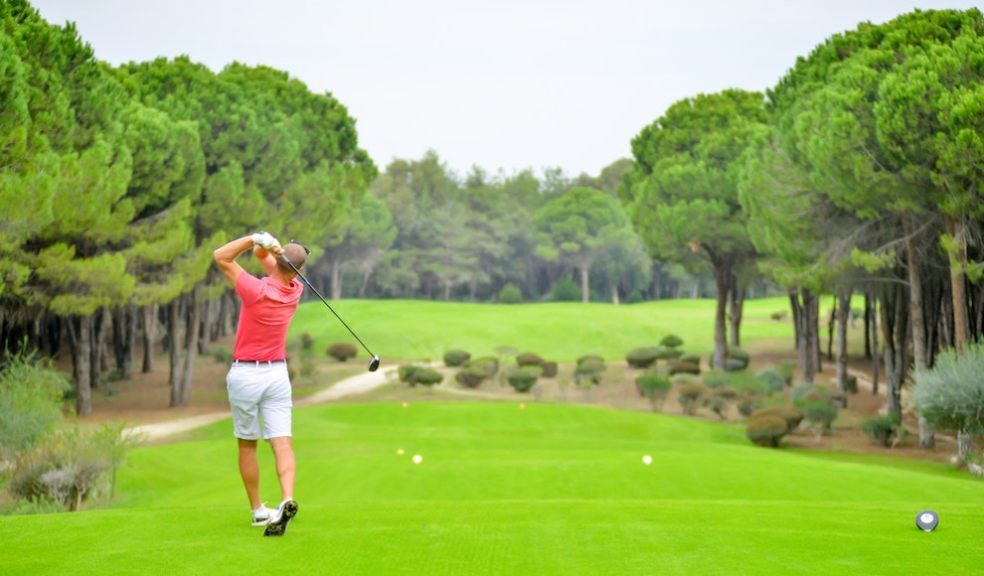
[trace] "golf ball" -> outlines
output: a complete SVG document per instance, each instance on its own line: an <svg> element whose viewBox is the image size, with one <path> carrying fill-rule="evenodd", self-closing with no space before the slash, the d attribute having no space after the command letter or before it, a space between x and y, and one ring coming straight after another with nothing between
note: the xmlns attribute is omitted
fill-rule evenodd
<svg viewBox="0 0 984 576"><path fill-rule="evenodd" d="M400 448L401 449L397 449L396 453L401 456L404 455L405 452L404 449Z"/></svg>
<svg viewBox="0 0 984 576"><path fill-rule="evenodd" d="M418 454L412 457L413 463L416 464L420 464L422 461L422 456Z"/></svg>
<svg viewBox="0 0 984 576"><path fill-rule="evenodd" d="M643 464L648 465L652 464L652 457L649 455L643 455L642 460Z"/></svg>

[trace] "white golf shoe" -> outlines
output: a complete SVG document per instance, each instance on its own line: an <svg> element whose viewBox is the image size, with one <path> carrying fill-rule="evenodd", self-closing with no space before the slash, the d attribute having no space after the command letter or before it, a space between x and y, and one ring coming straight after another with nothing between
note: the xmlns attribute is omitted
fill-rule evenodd
<svg viewBox="0 0 984 576"><path fill-rule="evenodd" d="M257 527L267 525L275 514L277 510L271 510L266 507L265 504L261 504L258 508L252 511L252 526Z"/></svg>
<svg viewBox="0 0 984 576"><path fill-rule="evenodd" d="M290 521L297 513L298 509L298 505L294 499L287 499L280 504L266 525L264 536L282 536L285 532Z"/></svg>

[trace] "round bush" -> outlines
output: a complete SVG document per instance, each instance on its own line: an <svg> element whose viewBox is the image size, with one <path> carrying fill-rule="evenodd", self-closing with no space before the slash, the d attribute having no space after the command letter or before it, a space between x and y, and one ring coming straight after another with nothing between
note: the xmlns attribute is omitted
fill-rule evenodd
<svg viewBox="0 0 984 576"><path fill-rule="evenodd" d="M900 425L898 420L892 415L879 415L863 420L861 428L873 443L886 447L890 447L898 437L900 430Z"/></svg>
<svg viewBox="0 0 984 576"><path fill-rule="evenodd" d="M679 361L682 362L694 364L696 366L700 366L700 360L699 356L692 354L686 354L679 357Z"/></svg>
<svg viewBox="0 0 984 576"><path fill-rule="evenodd" d="M781 362L779 366L776 369L779 374L783 376L786 386L791 386L796 366L796 362L788 360Z"/></svg>
<svg viewBox="0 0 984 576"><path fill-rule="evenodd" d="M963 355L958 355L952 348L941 353L932 369L915 373L916 384L913 394L913 399L919 413L929 422L939 428L952 429L967 435L984 434L984 377L984 343L965 345ZM963 443L957 447L963 457L968 443Z"/></svg>
<svg viewBox="0 0 984 576"><path fill-rule="evenodd" d="M631 367L641 369L648 368L654 364L659 358L660 349L656 347L645 347L632 350L626 357L626 361Z"/></svg>
<svg viewBox="0 0 984 576"><path fill-rule="evenodd" d="M679 386L677 390L678 394L677 398L685 414L689 415L693 415L703 403L708 390L704 385L696 383L690 383Z"/></svg>
<svg viewBox="0 0 984 576"><path fill-rule="evenodd" d="M414 379L415 372L421 368L421 367L414 365L402 365L398 367L398 376L400 381L414 386L416 383Z"/></svg>
<svg viewBox="0 0 984 576"><path fill-rule="evenodd" d="M770 368L766 368L756 374L756 378L761 385L763 391L770 394L782 391L785 385L785 379L780 373L775 370Z"/></svg>
<svg viewBox="0 0 984 576"><path fill-rule="evenodd" d="M701 371L699 365L700 364L695 364L678 360L670 360L667 364L670 375L683 374L699 375Z"/></svg>
<svg viewBox="0 0 984 576"><path fill-rule="evenodd" d="M783 419L787 425L787 433L791 432L797 428L804 418L804 413L796 408L789 406L782 405L778 406L771 406L754 411L751 415L752 419L764 416L777 416Z"/></svg>
<svg viewBox="0 0 984 576"><path fill-rule="evenodd" d="M675 386L680 386L684 384L699 383L698 378L692 374L682 373L680 374L675 374L671 375L670 379L671 383Z"/></svg>
<svg viewBox="0 0 984 576"><path fill-rule="evenodd" d="M575 374L598 374L606 370L606 366L603 360L598 357L584 357L583 361L579 361L575 369Z"/></svg>
<svg viewBox="0 0 984 576"><path fill-rule="evenodd" d="M776 312L770 313L770 318L775 321L783 321L787 317L788 311L778 311Z"/></svg>
<svg viewBox="0 0 984 576"><path fill-rule="evenodd" d="M340 362L344 362L349 359L355 357L357 353L357 347L351 343L337 342L328 346L326 350L326 354Z"/></svg>
<svg viewBox="0 0 984 576"><path fill-rule="evenodd" d="M519 367L538 366L536 367L542 366L545 361L543 358L536 354L532 353L524 353L516 356L516 362Z"/></svg>
<svg viewBox="0 0 984 576"><path fill-rule="evenodd" d="M451 367L458 367L463 365L472 357L468 351L454 349L446 351L443 358L446 366Z"/></svg>
<svg viewBox="0 0 984 576"><path fill-rule="evenodd" d="M465 363L465 367L480 367L484 369L489 377L493 376L498 372L499 366L499 362L497 358L491 357L480 357L482 358L472 359Z"/></svg>
<svg viewBox="0 0 984 576"><path fill-rule="evenodd" d="M601 356L595 355L585 355L577 358L577 365L579 366L585 363L593 363L600 364L604 365L605 361Z"/></svg>
<svg viewBox="0 0 984 576"><path fill-rule="evenodd" d="M712 371L705 374L701 377L701 382L706 386L710 388L715 388L728 385L730 382L730 378L728 373L720 371Z"/></svg>
<svg viewBox="0 0 984 576"><path fill-rule="evenodd" d="M679 337L673 334L669 334L661 339L660 344L661 346L669 348L676 348L681 346L684 344L683 340Z"/></svg>
<svg viewBox="0 0 984 576"><path fill-rule="evenodd" d="M301 348L305 350L311 349L313 347L315 340L313 336L309 333L305 332L300 335L300 340Z"/></svg>
<svg viewBox="0 0 984 576"><path fill-rule="evenodd" d="M670 379L656 370L650 370L636 378L635 383L644 396L649 397L656 395L660 395L664 398L672 386Z"/></svg>
<svg viewBox="0 0 984 576"><path fill-rule="evenodd" d="M576 302L581 300L581 290L577 283L568 276L557 281L552 287L550 292L552 300L561 302L566 301Z"/></svg>
<svg viewBox="0 0 984 576"><path fill-rule="evenodd" d="M553 378L557 376L558 372L558 363L551 361L544 361L541 365L541 376L545 378Z"/></svg>
<svg viewBox="0 0 984 576"><path fill-rule="evenodd" d="M503 286L498 295L498 302L502 304L517 304L521 303L523 299L521 290L516 285L510 282Z"/></svg>
<svg viewBox="0 0 984 576"><path fill-rule="evenodd" d="M736 406L741 415L747 418L751 416L755 412L761 408L763 399L762 397L756 394L747 394L738 401Z"/></svg>
<svg viewBox="0 0 984 576"><path fill-rule="evenodd" d="M460 384L468 388L476 388L482 384L489 376L485 368L480 366L472 366L461 369L455 376L455 380Z"/></svg>
<svg viewBox="0 0 984 576"><path fill-rule="evenodd" d="M778 416L772 415L763 415L763 416L752 418L746 426L746 435L749 440L758 445L768 447L778 447L781 439L787 432L787 422Z"/></svg>
<svg viewBox="0 0 984 576"><path fill-rule="evenodd" d="M803 412L807 421L809 421L819 436L830 430L833 423L837 416L838 412L837 408L828 402L815 401L806 403L803 407Z"/></svg>
<svg viewBox="0 0 984 576"><path fill-rule="evenodd" d="M528 392L536 383L539 374L539 370L535 368L516 368L511 370L507 373L506 377L511 387L518 392L523 393Z"/></svg>
<svg viewBox="0 0 984 576"><path fill-rule="evenodd" d="M711 395L707 402L710 409L722 419L726 418L725 412L726 412L728 403L727 399L718 395Z"/></svg>
<svg viewBox="0 0 984 576"><path fill-rule="evenodd" d="M747 362L743 362L742 360L733 358L728 358L725 362L725 371L731 372L735 372L744 370L747 366Z"/></svg>
<svg viewBox="0 0 984 576"><path fill-rule="evenodd" d="M429 387L437 384L443 381L444 375L437 371L429 368L420 367L413 374L413 379L414 383Z"/></svg>
<svg viewBox="0 0 984 576"><path fill-rule="evenodd" d="M728 386L722 386L712 390L711 393L712 396L719 397L723 398L727 400L732 400L738 397L738 392L732 388Z"/></svg>

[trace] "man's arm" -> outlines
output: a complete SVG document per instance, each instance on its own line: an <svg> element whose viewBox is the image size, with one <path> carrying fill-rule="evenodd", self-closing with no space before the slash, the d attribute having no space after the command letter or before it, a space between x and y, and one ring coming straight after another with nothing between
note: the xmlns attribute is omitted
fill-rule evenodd
<svg viewBox="0 0 984 576"><path fill-rule="evenodd" d="M252 236L245 236L229 242L213 252L214 260L225 277L235 286L239 277L244 271L242 267L236 262L237 258L254 246Z"/></svg>
<svg viewBox="0 0 984 576"><path fill-rule="evenodd" d="M258 245L255 245L253 249L254 255L260 263L267 276L271 276L274 270L277 266L277 257L283 253L283 247L277 246L268 249Z"/></svg>

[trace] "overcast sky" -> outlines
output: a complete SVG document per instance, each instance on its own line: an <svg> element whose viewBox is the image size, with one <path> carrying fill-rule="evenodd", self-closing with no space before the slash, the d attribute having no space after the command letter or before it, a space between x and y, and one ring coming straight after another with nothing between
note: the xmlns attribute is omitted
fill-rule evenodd
<svg viewBox="0 0 984 576"><path fill-rule="evenodd" d="M232 60L283 68L315 90L332 92L356 118L361 144L382 168L394 157L416 158L433 148L459 173L476 164L491 170L561 166L568 174L595 173L615 159L630 155L630 140L677 99L732 87L761 90L774 84L795 61L831 34L855 27L861 21L883 22L912 9L980 7L982 1L826 0L652 0L648 1L502 0L483 2L463 0L354 0L348 1L248 0L32 0L47 20L59 24L71 19L101 59L114 63L185 54L217 71Z"/></svg>

